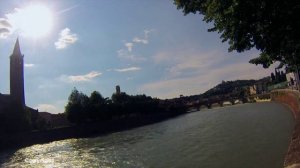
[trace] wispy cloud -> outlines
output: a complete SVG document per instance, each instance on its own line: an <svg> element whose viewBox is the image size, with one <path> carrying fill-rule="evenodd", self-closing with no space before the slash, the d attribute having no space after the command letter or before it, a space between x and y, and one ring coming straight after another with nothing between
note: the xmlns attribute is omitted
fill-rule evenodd
<svg viewBox="0 0 300 168"><path fill-rule="evenodd" d="M26 64L25 62L24 67L29 68L36 66L33 64Z"/></svg>
<svg viewBox="0 0 300 168"><path fill-rule="evenodd" d="M136 43L148 44L149 40L148 42L149 34L155 30L152 29L150 30L144 30L144 37L135 37L133 38L133 42Z"/></svg>
<svg viewBox="0 0 300 168"><path fill-rule="evenodd" d="M143 61L147 60L145 58L140 56L135 56L137 55L133 52L134 47L137 47L139 43L140 44L148 44L149 42L149 34L155 30L152 29L150 30L144 30L144 32L143 37L134 37L131 42L126 42L124 43L124 47L126 47L126 49L124 48L118 50L117 53L119 58L128 60L133 61Z"/></svg>
<svg viewBox="0 0 300 168"><path fill-rule="evenodd" d="M119 58L129 60L135 62L141 62L146 60L146 59L145 57L137 56L136 56L132 53L125 49L121 49L117 51L117 54Z"/></svg>
<svg viewBox="0 0 300 168"><path fill-rule="evenodd" d="M66 28L64 29L60 32L58 41L54 43L57 50L58 49L63 49L70 45L74 43L78 40L77 34L71 33L71 30L68 28Z"/></svg>
<svg viewBox="0 0 300 168"><path fill-rule="evenodd" d="M135 37L133 40L133 42L138 43L148 44L148 40L139 38L140 37Z"/></svg>
<svg viewBox="0 0 300 168"><path fill-rule="evenodd" d="M0 38L7 38L12 32L12 26L10 22L6 19L4 18L0 18Z"/></svg>
<svg viewBox="0 0 300 168"><path fill-rule="evenodd" d="M70 80L75 82L88 81L92 80L92 79L101 75L103 74L101 72L93 71L87 74L83 75L69 76L69 78Z"/></svg>
<svg viewBox="0 0 300 168"><path fill-rule="evenodd" d="M64 9L58 12L58 14L62 14L66 12L70 11L78 7L80 5L76 4L78 5L74 5L70 7Z"/></svg>
<svg viewBox="0 0 300 168"><path fill-rule="evenodd" d="M88 73L83 75L69 75L71 76L63 75L59 78L64 81L71 82L88 82L97 77L103 74L100 72L94 71L92 71Z"/></svg>
<svg viewBox="0 0 300 168"><path fill-rule="evenodd" d="M128 67L130 68L116 69L115 70L115 71L119 72L123 72L134 71L138 71L142 69L139 67Z"/></svg>

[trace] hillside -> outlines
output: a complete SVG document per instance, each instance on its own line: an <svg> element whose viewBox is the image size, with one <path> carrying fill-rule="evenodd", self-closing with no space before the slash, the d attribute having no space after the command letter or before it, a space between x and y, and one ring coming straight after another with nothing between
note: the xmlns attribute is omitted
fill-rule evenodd
<svg viewBox="0 0 300 168"><path fill-rule="evenodd" d="M207 97L220 95L224 95L229 94L241 89L246 86L250 86L255 84L256 80L238 80L234 81L224 81L216 86L212 88L205 92L206 93L201 94L201 97L207 98Z"/></svg>

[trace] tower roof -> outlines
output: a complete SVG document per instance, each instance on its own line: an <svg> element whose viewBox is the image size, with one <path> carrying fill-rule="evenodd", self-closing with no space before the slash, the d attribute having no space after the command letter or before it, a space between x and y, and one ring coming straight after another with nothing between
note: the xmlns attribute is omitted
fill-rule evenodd
<svg viewBox="0 0 300 168"><path fill-rule="evenodd" d="M13 54L11 55L21 56L21 52L18 38L17 39L14 47Z"/></svg>

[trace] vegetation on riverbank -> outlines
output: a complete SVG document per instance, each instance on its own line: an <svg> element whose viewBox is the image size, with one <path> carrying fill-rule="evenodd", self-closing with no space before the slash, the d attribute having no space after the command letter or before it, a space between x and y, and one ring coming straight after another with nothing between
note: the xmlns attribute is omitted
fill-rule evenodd
<svg viewBox="0 0 300 168"><path fill-rule="evenodd" d="M65 108L65 113L69 121L75 124L82 124L92 122L98 122L110 120L114 119L131 118L142 116L165 114L176 115L187 111L185 104L181 101L166 101L144 95L128 95L124 92L118 93L114 93L111 98L104 98L100 93L96 91L92 92L90 96L88 96L74 88L69 97L68 102Z"/></svg>

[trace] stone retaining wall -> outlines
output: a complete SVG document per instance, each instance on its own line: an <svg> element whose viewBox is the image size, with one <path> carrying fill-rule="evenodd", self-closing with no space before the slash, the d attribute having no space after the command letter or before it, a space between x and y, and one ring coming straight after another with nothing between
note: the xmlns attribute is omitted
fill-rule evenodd
<svg viewBox="0 0 300 168"><path fill-rule="evenodd" d="M288 106L291 110L293 114L295 121L295 126L291 140L288 151L286 155L284 163L284 167L289 168L300 168L300 92L294 90L284 89L279 89L281 90L276 90L271 92L271 99L272 101L276 101L284 104Z"/></svg>

